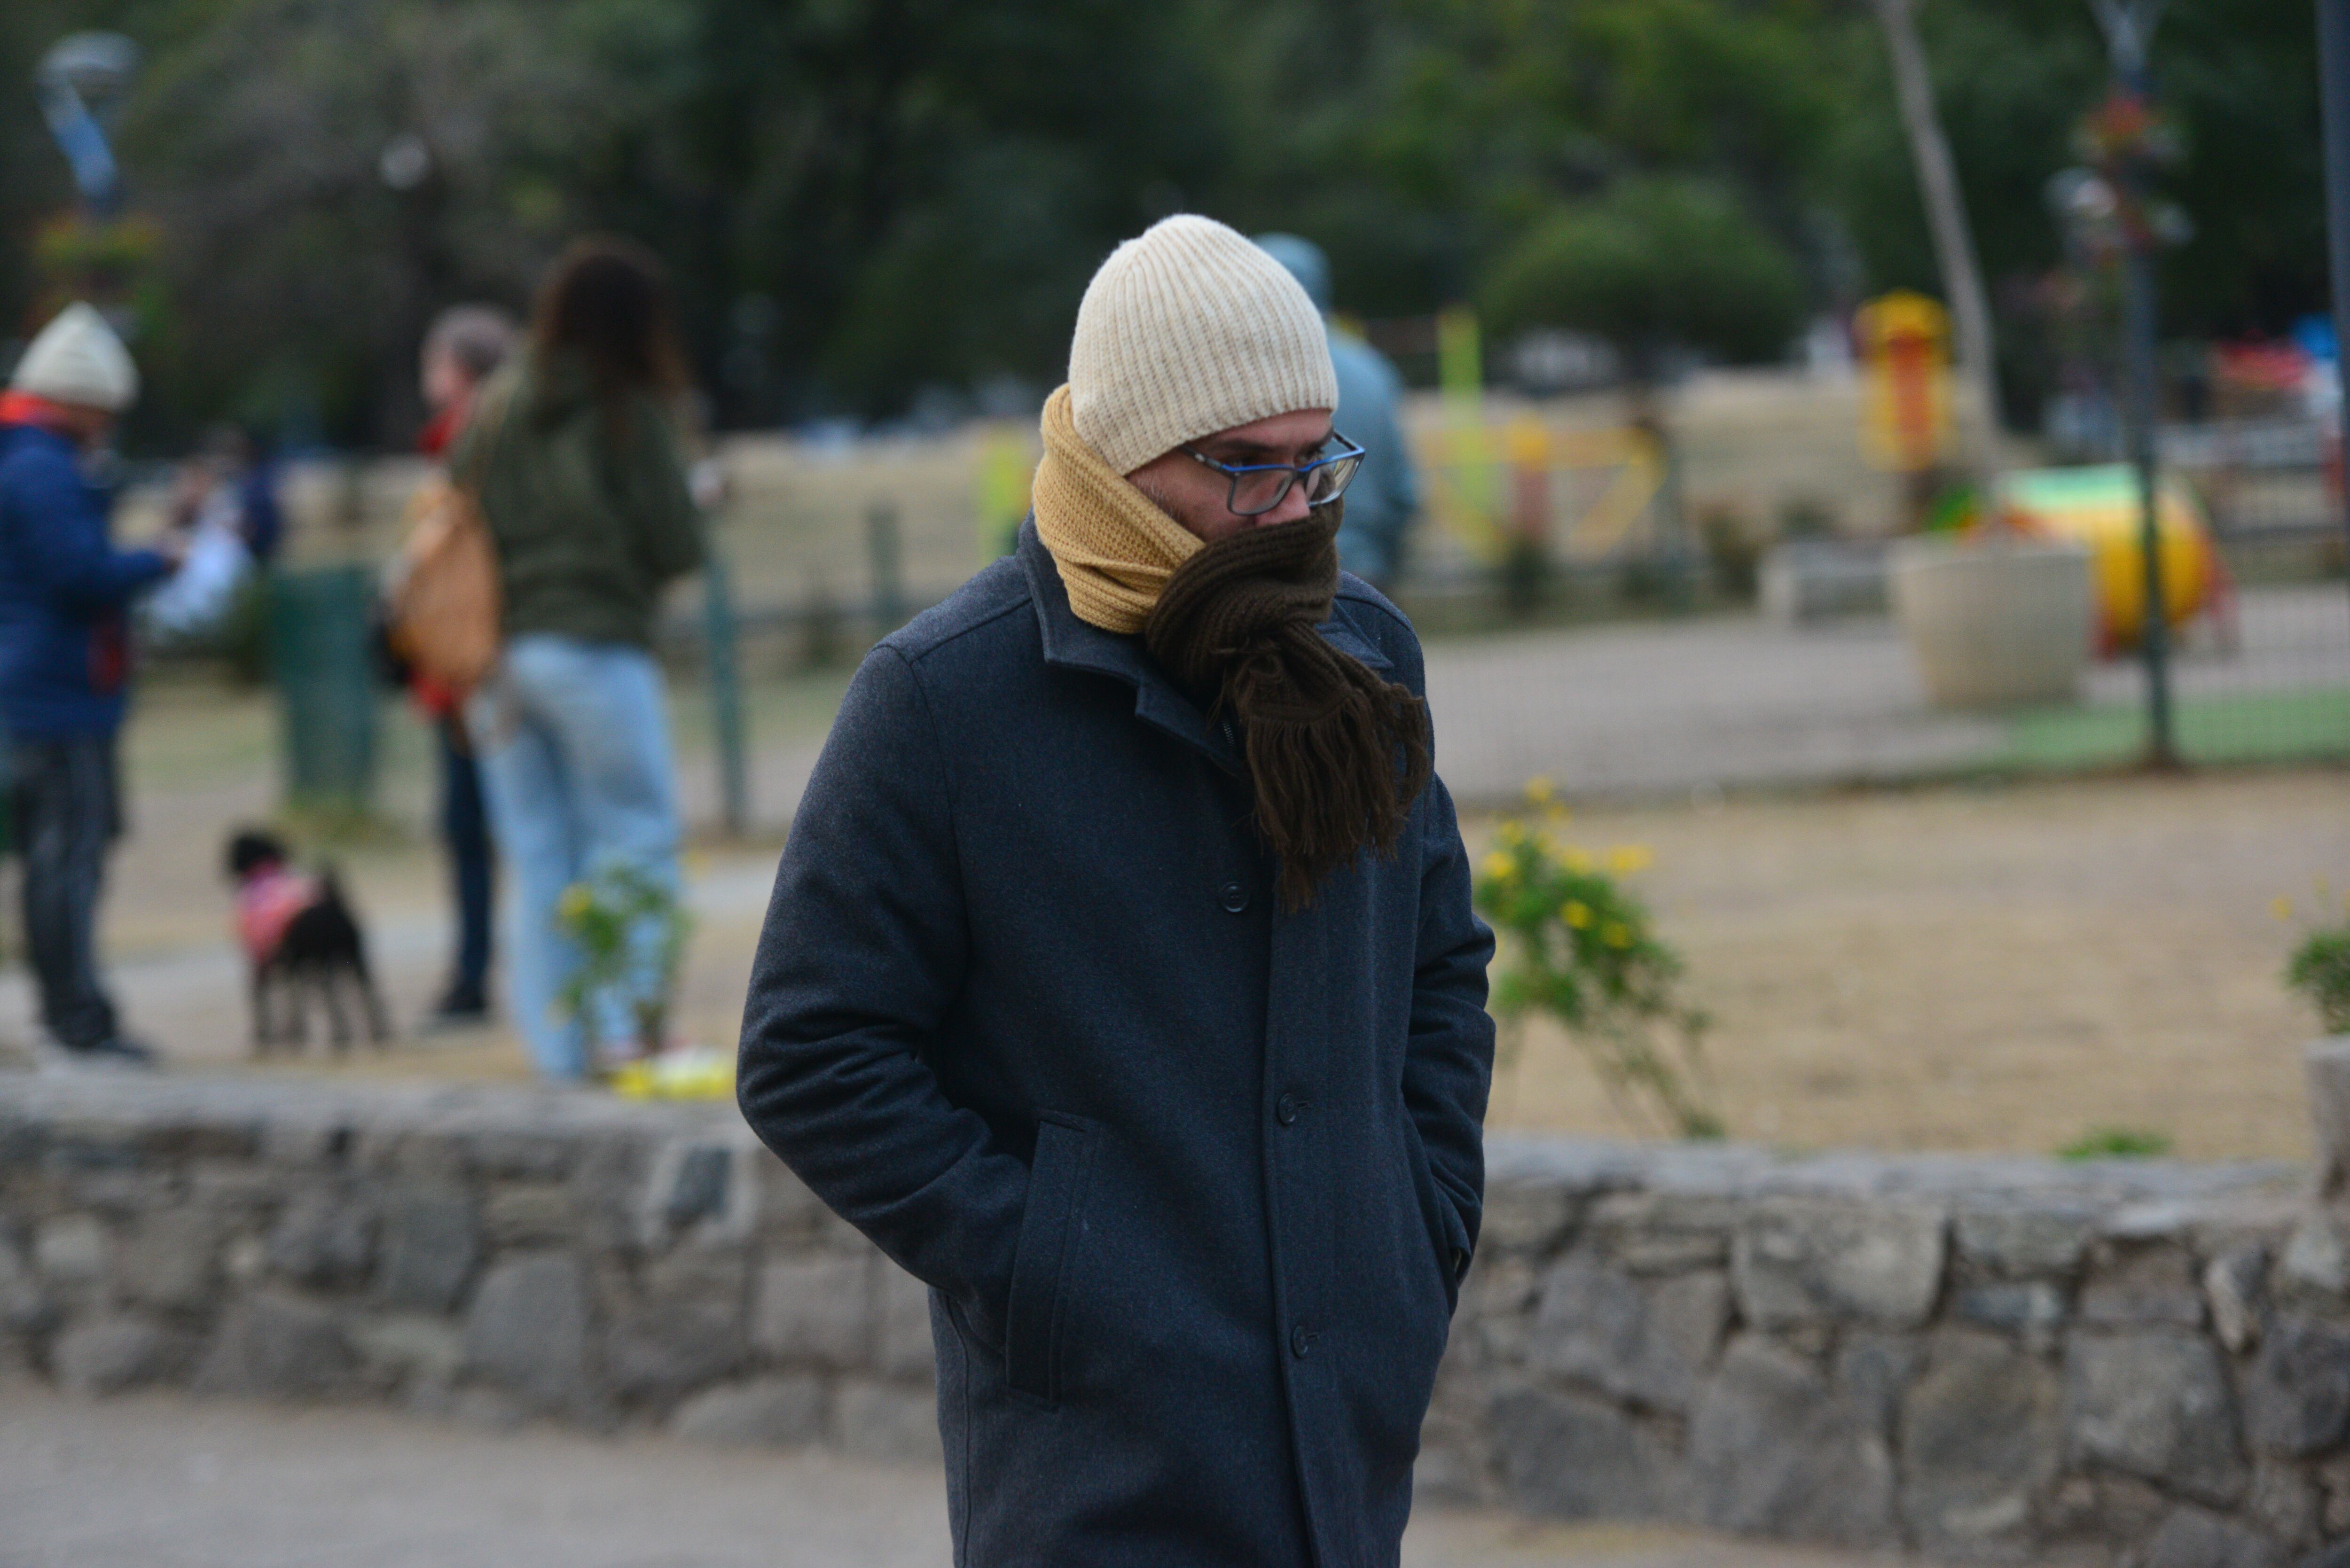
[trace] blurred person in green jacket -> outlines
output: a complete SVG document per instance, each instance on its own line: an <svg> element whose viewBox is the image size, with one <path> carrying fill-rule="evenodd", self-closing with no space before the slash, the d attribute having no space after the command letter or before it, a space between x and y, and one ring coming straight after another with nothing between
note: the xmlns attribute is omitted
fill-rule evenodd
<svg viewBox="0 0 2350 1568"><path fill-rule="evenodd" d="M596 872L627 867L669 888L677 886L681 822L662 678L650 647L662 590L703 561L702 539L681 452L673 408L686 383L662 275L650 254L624 240L578 241L556 262L540 290L525 348L482 389L479 407L451 453L452 472L476 490L500 565L504 648L499 670L468 701L467 713L507 893L507 991L512 1014L542 1074L576 1078L663 1044L635 1039L626 998L595 998L599 1046L613 1059L591 1062L579 1021L556 1015L581 957L557 923L565 890Z"/></svg>
<svg viewBox="0 0 2350 1568"><path fill-rule="evenodd" d="M1319 245L1292 234L1265 234L1254 240L1295 278L1321 313L1339 390L1334 424L1367 453L1347 493L1337 544L1342 567L1391 594L1406 562L1409 532L1419 506L1416 472L1398 417L1403 384L1388 359L1367 343L1332 326L1333 293L1327 259Z"/></svg>

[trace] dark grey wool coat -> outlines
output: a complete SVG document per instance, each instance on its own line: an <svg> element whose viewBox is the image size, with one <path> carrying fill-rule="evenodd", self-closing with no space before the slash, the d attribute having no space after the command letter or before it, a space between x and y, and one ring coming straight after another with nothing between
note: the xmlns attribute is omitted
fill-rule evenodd
<svg viewBox="0 0 2350 1568"><path fill-rule="evenodd" d="M1448 794L1433 783L1415 805L1400 854L1337 873L1304 913L1280 913L1232 729L1208 722L1139 645L1079 621L1031 524L1017 550L874 649L856 676L792 827L754 966L741 1048L739 1099L750 1124L826 1202L931 1287L951 1520L958 1565L1293 1565L1351 1568L1397 1562L1421 1422L1479 1220L1492 1030L1483 1006L1491 934L1471 911L1469 870ZM1324 636L1419 691L1422 659L1409 626L1375 590L1346 577Z"/></svg>

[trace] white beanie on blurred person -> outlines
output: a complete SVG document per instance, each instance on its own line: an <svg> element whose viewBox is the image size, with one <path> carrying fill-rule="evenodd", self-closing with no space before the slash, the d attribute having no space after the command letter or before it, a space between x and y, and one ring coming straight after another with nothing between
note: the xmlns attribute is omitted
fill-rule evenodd
<svg viewBox="0 0 2350 1568"><path fill-rule="evenodd" d="M140 375L126 348L101 314L88 303L77 301L62 309L26 347L10 379L11 390L52 401L120 413L137 400Z"/></svg>
<svg viewBox="0 0 2350 1568"><path fill-rule="evenodd" d="M1185 442L1276 415L1309 409L1336 410L1338 389L1320 314L1302 286L1278 261L1237 231L1204 216L1178 213L1119 245L1096 274L1079 305L1067 377L1076 432L1118 473L1129 473Z"/></svg>

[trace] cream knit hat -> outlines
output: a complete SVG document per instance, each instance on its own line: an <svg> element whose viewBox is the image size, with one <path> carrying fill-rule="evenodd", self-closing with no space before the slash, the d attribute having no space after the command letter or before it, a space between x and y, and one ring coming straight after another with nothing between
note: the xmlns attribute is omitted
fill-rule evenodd
<svg viewBox="0 0 2350 1568"><path fill-rule="evenodd" d="M137 400L140 377L130 354L102 315L88 303L76 302L64 308L27 346L11 376L11 389L58 402L120 412Z"/></svg>
<svg viewBox="0 0 2350 1568"><path fill-rule="evenodd" d="M1321 317L1302 287L1276 260L1232 228L1203 216L1178 213L1119 245L1095 275L1080 305L1071 348L1068 379L1075 431L1118 474L1128 474L1184 442L1272 416L1308 409L1336 410L1338 390Z"/></svg>

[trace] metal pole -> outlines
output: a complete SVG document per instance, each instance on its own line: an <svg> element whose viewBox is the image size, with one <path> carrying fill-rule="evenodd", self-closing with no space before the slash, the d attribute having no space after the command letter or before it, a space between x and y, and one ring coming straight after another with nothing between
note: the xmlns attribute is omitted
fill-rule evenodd
<svg viewBox="0 0 2350 1568"><path fill-rule="evenodd" d="M2350 348L2350 0L2318 0L2317 5L2331 291L2337 347L2337 376L2342 372L2344 349ZM2340 401L2344 451L2350 454L2350 395ZM2345 528L2350 532L2350 507L2345 507Z"/></svg>
<svg viewBox="0 0 2350 1568"><path fill-rule="evenodd" d="M2125 300L2131 462L2137 476L2145 607L2140 645L2147 688L2148 766L2166 769L2178 765L2169 677L2168 622L2159 539L2156 438L2157 400L2155 286L2152 257L2145 239L2130 239L2125 264Z"/></svg>
<svg viewBox="0 0 2350 1568"><path fill-rule="evenodd" d="M2157 308L2153 251L2155 241L2147 216L2148 192L2142 154L2118 159L2124 246L2125 370L2129 448L2137 485L2144 605L2140 643L2146 676L2148 725L2147 766L2168 770L2178 765L2170 682L2168 619L2159 537L2157 458ZM2094 0L2095 13L2107 38L2116 92L2144 102L2148 95L2147 51L2163 0Z"/></svg>
<svg viewBox="0 0 2350 1568"><path fill-rule="evenodd" d="M725 555L713 539L709 547L702 575L706 654L721 776L722 812L724 828L729 836L741 837L747 830L749 820L749 792L743 703L739 671L738 628L732 600L730 574Z"/></svg>

